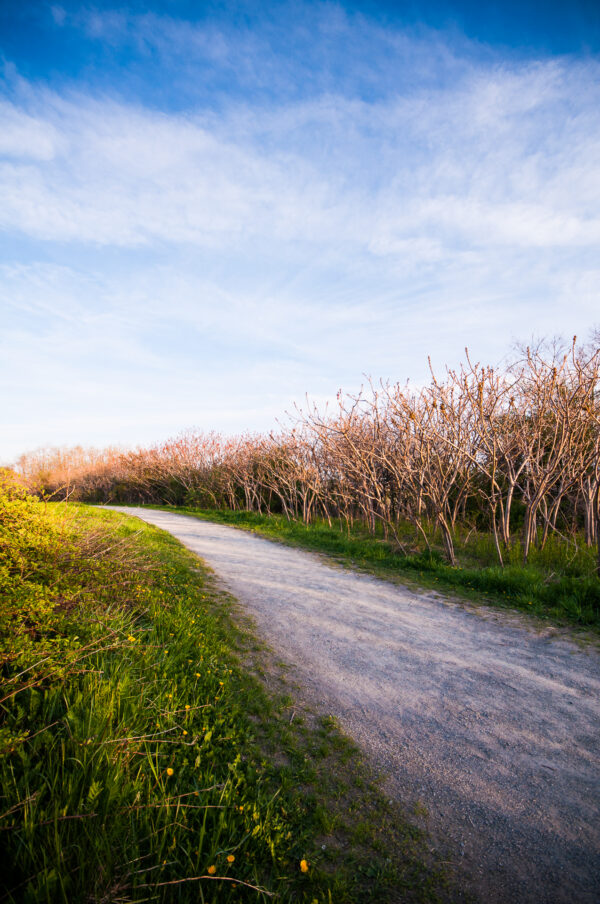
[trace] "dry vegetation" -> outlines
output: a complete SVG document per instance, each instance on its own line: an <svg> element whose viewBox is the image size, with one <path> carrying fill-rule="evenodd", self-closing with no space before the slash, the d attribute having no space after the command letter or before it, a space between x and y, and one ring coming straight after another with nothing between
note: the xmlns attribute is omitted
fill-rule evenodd
<svg viewBox="0 0 600 904"><path fill-rule="evenodd" d="M550 539L569 546L578 537L588 548L597 545L600 574L600 351L597 334L588 345L549 343L522 350L512 362L502 367L481 366L467 356L463 365L419 390L395 383L371 383L357 395L339 393L333 409L320 410L311 403L290 418L289 426L276 433L225 438L215 433L189 432L155 446L132 451L75 449L46 450L22 456L16 468L34 492L89 501L183 505L280 514L309 523L318 519L341 522L349 529L357 523L393 542L400 551L430 550L432 542L440 542L447 564L455 566L457 538L463 543L470 533L489 536L499 566L514 560L515 548L526 565L533 549L543 550Z"/></svg>

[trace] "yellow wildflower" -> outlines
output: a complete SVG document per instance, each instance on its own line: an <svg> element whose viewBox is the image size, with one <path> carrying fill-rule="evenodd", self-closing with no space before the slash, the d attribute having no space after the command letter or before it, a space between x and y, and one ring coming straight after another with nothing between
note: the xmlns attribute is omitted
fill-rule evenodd
<svg viewBox="0 0 600 904"><path fill-rule="evenodd" d="M173 768L169 767L166 769L166 773L169 777L173 775L174 773L174 772Z"/></svg>
<svg viewBox="0 0 600 904"><path fill-rule="evenodd" d="M303 858L300 862L300 870L304 873L308 872L309 868L309 866L308 862L304 859Z"/></svg>
<svg viewBox="0 0 600 904"><path fill-rule="evenodd" d="M186 710L189 710L190 709L190 705L188 704L186 704L185 707Z"/></svg>
<svg viewBox="0 0 600 904"><path fill-rule="evenodd" d="M207 871L209 875L214 875L216 871L216 867L214 865L210 865L212 866L209 866Z"/></svg>
<svg viewBox="0 0 600 904"><path fill-rule="evenodd" d="M231 854L226 857L228 863L233 863L235 859L235 856Z"/></svg>

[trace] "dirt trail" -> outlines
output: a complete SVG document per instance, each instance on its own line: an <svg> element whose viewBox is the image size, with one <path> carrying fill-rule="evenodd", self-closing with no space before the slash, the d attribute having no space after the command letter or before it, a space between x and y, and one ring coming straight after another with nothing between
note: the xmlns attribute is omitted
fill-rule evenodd
<svg viewBox="0 0 600 904"><path fill-rule="evenodd" d="M333 714L388 777L388 791L406 803L422 802L429 812L428 828L456 869L459 884L487 904L598 904L600 900L600 655L523 618L490 609L463 606L433 593L420 593L327 564L317 555L282 546L242 531L180 515L136 508L120 509L168 531L205 560L255 620L263 636L294 669L296 675L320 710Z"/></svg>

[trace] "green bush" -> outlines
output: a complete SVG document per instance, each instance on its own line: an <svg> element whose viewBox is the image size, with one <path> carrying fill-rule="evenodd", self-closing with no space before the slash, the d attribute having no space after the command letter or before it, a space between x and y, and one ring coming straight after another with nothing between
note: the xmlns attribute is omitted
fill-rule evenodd
<svg viewBox="0 0 600 904"><path fill-rule="evenodd" d="M399 868L389 847L389 828L379 819L376 827L378 851L351 852L349 845L334 869L334 843L323 853L320 842L325 810L338 837L345 831L337 811L346 807L324 796L331 774L344 774L339 760L319 772L313 757L326 738L334 749L339 740L332 725L315 737L294 726L241 663L233 648L255 641L237 631L229 616L230 601L211 583L198 560L168 535L121 515L62 505L47 506L5 482L0 489L0 657L3 681L0 696L0 897L12 904L144 901L256 902L277 899L284 902L384 901L398 882L413 886L415 900L430 900L431 877L411 854Z"/></svg>

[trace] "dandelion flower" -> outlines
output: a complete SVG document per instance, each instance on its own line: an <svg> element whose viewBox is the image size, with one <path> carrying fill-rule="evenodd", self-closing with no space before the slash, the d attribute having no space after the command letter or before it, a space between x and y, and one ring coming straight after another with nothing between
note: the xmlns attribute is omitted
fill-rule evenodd
<svg viewBox="0 0 600 904"><path fill-rule="evenodd" d="M216 867L213 865L212 865L208 867L207 871L209 875L214 875L216 871Z"/></svg>
<svg viewBox="0 0 600 904"><path fill-rule="evenodd" d="M308 862L304 859L303 858L300 862L300 870L304 873L308 872L309 868L309 866Z"/></svg>
<svg viewBox="0 0 600 904"><path fill-rule="evenodd" d="M174 772L173 768L169 767L166 770L166 772L167 776L171 777L174 773Z"/></svg>
<svg viewBox="0 0 600 904"><path fill-rule="evenodd" d="M190 709L190 705L188 704L186 704L185 707L186 710L189 710Z"/></svg>
<svg viewBox="0 0 600 904"><path fill-rule="evenodd" d="M195 675L195 677L201 677L200 673L196 672Z"/></svg>
<svg viewBox="0 0 600 904"><path fill-rule="evenodd" d="M183 730L183 734L184 736L188 734L188 731L187 730Z"/></svg>
<svg viewBox="0 0 600 904"><path fill-rule="evenodd" d="M233 863L235 859L235 856L231 854L229 854L226 859L228 863Z"/></svg>

